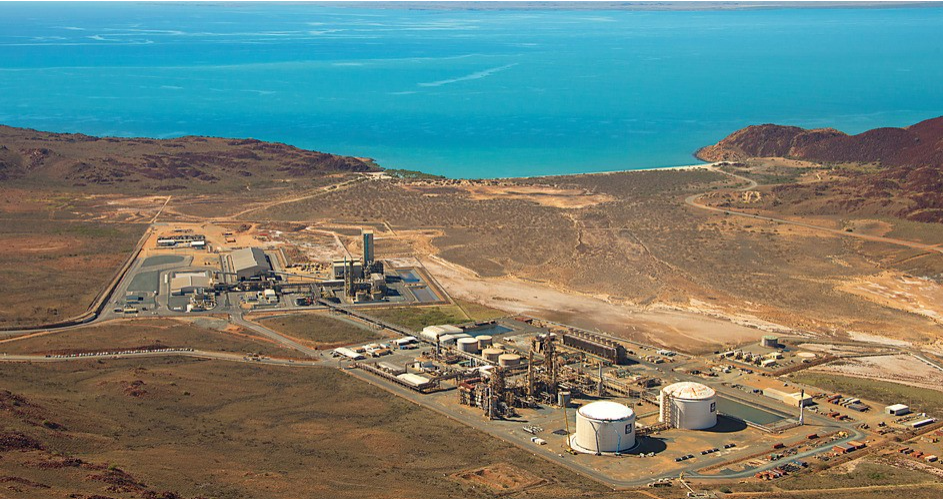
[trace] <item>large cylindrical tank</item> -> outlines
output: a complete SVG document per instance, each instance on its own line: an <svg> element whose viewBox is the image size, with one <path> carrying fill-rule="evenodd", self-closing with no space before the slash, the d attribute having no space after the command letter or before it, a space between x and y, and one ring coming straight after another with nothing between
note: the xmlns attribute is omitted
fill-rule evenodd
<svg viewBox="0 0 943 499"><path fill-rule="evenodd" d="M493 337L489 335L484 335L476 337L478 344L478 348L481 350L491 347L493 343Z"/></svg>
<svg viewBox="0 0 943 499"><path fill-rule="evenodd" d="M482 356L489 362L496 363L499 361L499 357L505 352L499 348L487 348L482 351Z"/></svg>
<svg viewBox="0 0 943 499"><path fill-rule="evenodd" d="M692 382L680 382L664 387L661 391L659 421L663 423L669 423L673 427L682 429L697 430L710 428L716 425L717 421L716 396L715 390L703 384Z"/></svg>
<svg viewBox="0 0 943 499"><path fill-rule="evenodd" d="M625 405L610 401L597 401L583 406L577 411L576 422L576 433L571 442L572 447L578 451L592 453L616 453L628 450L635 446L635 424L636 416L633 410Z"/></svg>
<svg viewBox="0 0 943 499"><path fill-rule="evenodd" d="M479 350L478 345L478 341L476 338L472 338L459 338L456 343L458 350L463 352L476 354Z"/></svg>
<svg viewBox="0 0 943 499"><path fill-rule="evenodd" d="M779 348L779 341L778 337L770 335L764 335L761 341L761 346L768 348Z"/></svg>
<svg viewBox="0 0 943 499"><path fill-rule="evenodd" d="M504 353L506 354L502 354L498 357L499 367L518 367L521 363L521 357L516 354Z"/></svg>

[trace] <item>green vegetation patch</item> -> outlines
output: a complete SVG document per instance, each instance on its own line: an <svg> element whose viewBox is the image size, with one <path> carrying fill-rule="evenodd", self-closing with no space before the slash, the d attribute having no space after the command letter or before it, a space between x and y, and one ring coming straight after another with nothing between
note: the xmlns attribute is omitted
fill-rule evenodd
<svg viewBox="0 0 943 499"><path fill-rule="evenodd" d="M431 174L415 170L399 169L386 169L385 172L391 176L398 178L409 179L445 179L446 177L441 175Z"/></svg>
<svg viewBox="0 0 943 499"><path fill-rule="evenodd" d="M260 323L274 330L296 338L322 344L336 344L340 343L351 344L373 340L381 337L378 333L362 326L353 324L347 321L317 314L294 314L261 319Z"/></svg>
<svg viewBox="0 0 943 499"><path fill-rule="evenodd" d="M497 318L504 317L508 315L506 312L483 305L476 303L459 300L455 300L456 304L460 306L465 313L471 320L480 321L492 320Z"/></svg>
<svg viewBox="0 0 943 499"><path fill-rule="evenodd" d="M468 322L470 318L458 307L454 305L445 305L429 307L395 307L368 311L370 315L385 321L415 330L420 330L430 325L452 324Z"/></svg>

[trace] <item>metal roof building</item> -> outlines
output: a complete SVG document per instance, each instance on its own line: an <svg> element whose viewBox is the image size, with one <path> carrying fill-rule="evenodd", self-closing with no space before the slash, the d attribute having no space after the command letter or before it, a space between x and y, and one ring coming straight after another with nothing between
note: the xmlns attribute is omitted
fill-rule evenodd
<svg viewBox="0 0 943 499"><path fill-rule="evenodd" d="M234 251L230 254L230 258L232 265L232 269L239 280L244 280L260 276L269 274L272 270L271 266L261 248L252 247L254 248L246 248Z"/></svg>
<svg viewBox="0 0 943 499"><path fill-rule="evenodd" d="M909 406L902 404L897 403L886 407L885 410L886 414L897 416L905 415L911 412Z"/></svg>
<svg viewBox="0 0 943 499"><path fill-rule="evenodd" d="M204 272L191 272L187 273L177 273L170 281L170 286L171 294L178 295L192 294L207 289L211 288L212 284L211 278Z"/></svg>

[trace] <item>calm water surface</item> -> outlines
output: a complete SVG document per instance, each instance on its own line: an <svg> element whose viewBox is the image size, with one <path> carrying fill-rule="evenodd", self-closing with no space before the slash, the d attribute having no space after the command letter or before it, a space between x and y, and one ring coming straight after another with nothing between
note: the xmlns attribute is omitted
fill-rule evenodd
<svg viewBox="0 0 943 499"><path fill-rule="evenodd" d="M748 124L772 122L812 127L833 126L853 133L880 126L901 126L943 114L943 8L895 9L809 9L720 12L564 11L439 11L360 9L308 5L0 4L0 124L102 135L169 137L188 135L251 137L337 153L374 157L386 167L419 169L460 178L588 172L692 164L692 151Z"/></svg>

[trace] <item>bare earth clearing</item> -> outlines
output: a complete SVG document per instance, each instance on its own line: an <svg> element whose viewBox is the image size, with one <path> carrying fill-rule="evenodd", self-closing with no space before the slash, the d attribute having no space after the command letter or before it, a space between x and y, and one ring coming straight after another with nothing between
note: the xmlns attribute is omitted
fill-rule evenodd
<svg viewBox="0 0 943 499"><path fill-rule="evenodd" d="M909 355L883 355L885 356L862 357L846 359L826 365L814 367L809 371L837 374L847 376L894 382L943 392L943 372L920 361Z"/></svg>
<svg viewBox="0 0 943 499"><path fill-rule="evenodd" d="M712 349L718 345L737 344L757 340L763 335L764 331L693 313L673 310L645 309L629 304L610 303L594 297L565 292L546 286L525 281L505 278L482 278L463 268L434 257L424 260L425 267L430 269L452 296L514 313L531 314L589 329L598 329L624 338L692 351Z"/></svg>

